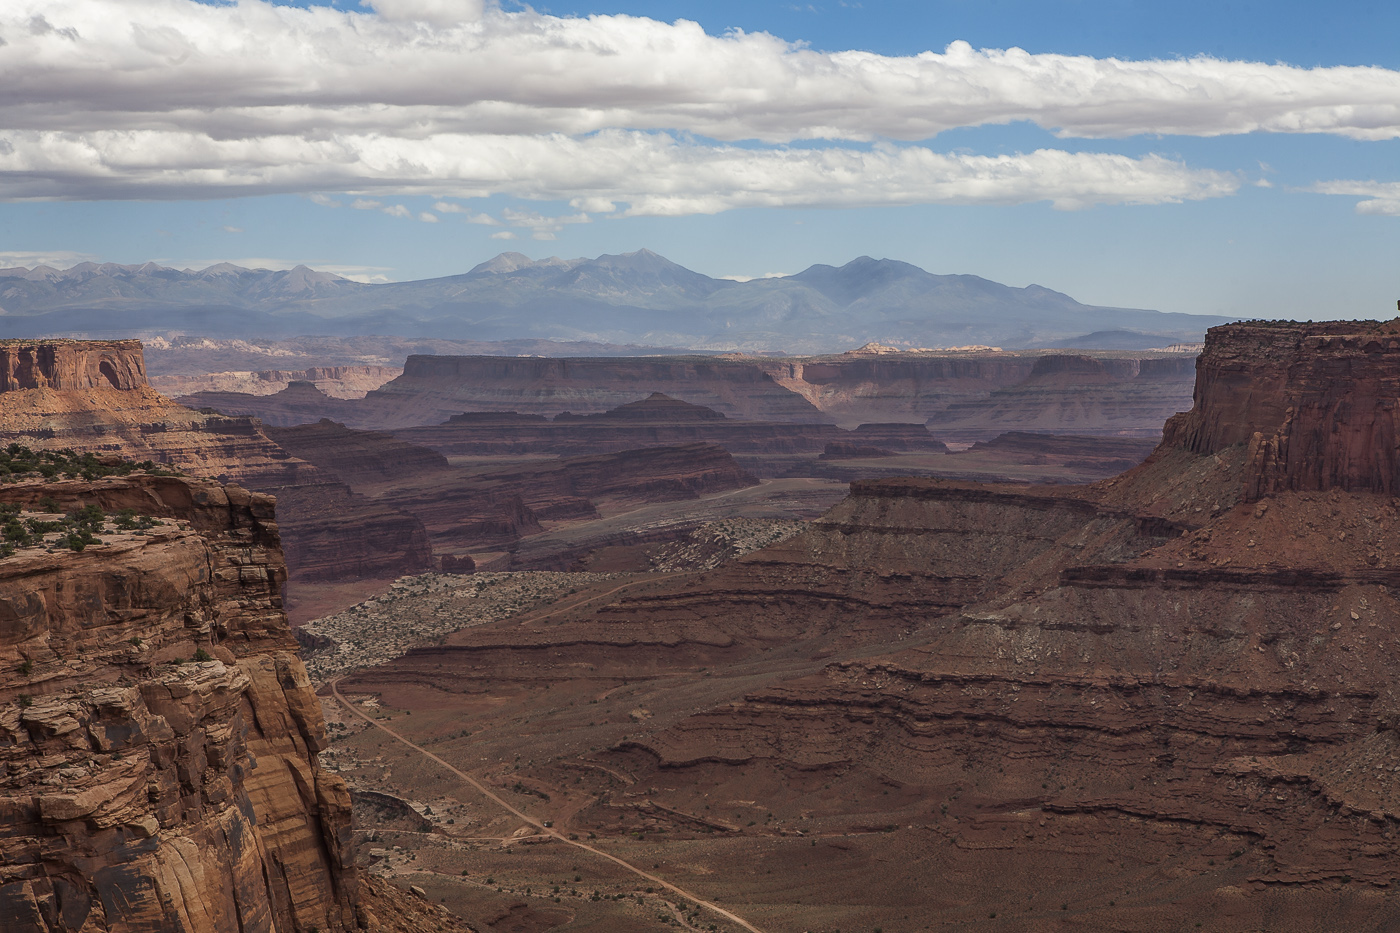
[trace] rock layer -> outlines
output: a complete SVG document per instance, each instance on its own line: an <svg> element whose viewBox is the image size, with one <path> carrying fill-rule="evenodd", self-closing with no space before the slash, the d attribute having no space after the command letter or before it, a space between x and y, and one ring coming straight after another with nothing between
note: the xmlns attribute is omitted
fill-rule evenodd
<svg viewBox="0 0 1400 933"><path fill-rule="evenodd" d="M1400 321L1305 324L1293 322L1257 323L1215 329L1201 358L1195 409L1167 424L1168 442L1199 454L1212 454L1234 445L1248 444L1245 484L1248 498L1255 499L1285 491L1351 490L1393 493L1400 489Z"/></svg>
<svg viewBox="0 0 1400 933"><path fill-rule="evenodd" d="M0 392L44 388L64 390L82 390L99 388L130 389L145 385L146 381L140 345L138 341L47 341L41 342L7 341L0 344Z"/></svg>
<svg viewBox="0 0 1400 933"><path fill-rule="evenodd" d="M129 508L166 520L149 534L112 536L80 553L24 550L0 563L0 845L0 911L8 930L173 930L210 933L356 927L357 881L347 857L351 803L342 781L319 770L316 754L325 742L320 710L282 612L279 591L285 576L271 498L208 482L166 477L5 486L0 499L32 507L45 495L66 509L95 504L108 511ZM190 662L199 650L210 660Z"/></svg>
<svg viewBox="0 0 1400 933"><path fill-rule="evenodd" d="M294 574L305 579L345 576L389 577L427 569L433 560L420 522L411 516L355 494L335 476L291 454L274 442L255 418L192 410L171 401L148 387L140 342L46 341L41 343L0 345L11 389L0 392L0 441L21 443L36 448L63 448L156 461L197 476L211 477L283 496L282 529ZM344 534L345 523L379 529L376 537Z"/></svg>
<svg viewBox="0 0 1400 933"><path fill-rule="evenodd" d="M746 863L732 841L736 872L750 872L799 832L802 872L873 894L881 908L862 915L894 925L910 909L951 923L1145 931L1189 927L1199 917L1221 930L1393 929L1400 913L1388 892L1400 870L1400 697L1392 674L1400 658L1400 506L1388 492L1394 479L1389 414L1400 392L1400 361L1382 324L1240 325L1210 332L1191 413L1174 419L1152 457L1120 477L1084 487L1014 487L931 480L854 482L849 498L800 534L705 574L637 588L541 624L473 628L358 679L361 687L400 693L451 677L454 690L543 676L556 688L531 712L533 777L560 794L584 727L559 710L562 683L600 703L610 694L597 683L627 684L634 723L601 763L635 782L626 796L599 785L597 801L571 824L577 831L697 833L687 814L712 803L753 806L754 822L717 822L727 834L762 839L763 857ZM881 858L854 865L842 861L855 836L879 832ZM813 925L834 925L846 903L823 913L803 902ZM557 733L556 765L537 765ZM846 840L827 854L819 840ZM755 870L745 889L763 887Z"/></svg>

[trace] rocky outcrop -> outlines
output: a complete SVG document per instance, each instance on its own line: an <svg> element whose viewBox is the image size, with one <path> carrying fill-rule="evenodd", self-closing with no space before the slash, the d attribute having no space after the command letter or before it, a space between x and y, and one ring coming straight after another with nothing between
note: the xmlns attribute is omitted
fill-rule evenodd
<svg viewBox="0 0 1400 933"><path fill-rule="evenodd" d="M852 431L850 440L859 445L870 445L893 451L917 453L948 453L947 445L933 436L924 425L911 423L862 423Z"/></svg>
<svg viewBox="0 0 1400 933"><path fill-rule="evenodd" d="M316 423L287 428L270 428L266 431L274 441L297 457L313 463L352 484L370 484L387 482L407 476L440 471L450 467L447 458L434 450L408 443L386 433L352 430L329 419L323 419Z"/></svg>
<svg viewBox="0 0 1400 933"><path fill-rule="evenodd" d="M118 389L133 389L147 384L140 343L136 341L11 341L0 342L0 392L45 388L61 390Z"/></svg>
<svg viewBox="0 0 1400 933"><path fill-rule="evenodd" d="M274 426L293 426L328 419L356 423L361 422L360 414L354 401L329 395L316 383L304 380L292 380L271 394L251 393L238 389L201 389L182 396L177 400L182 404L202 410L211 410L234 416L242 415L255 417L263 423Z"/></svg>
<svg viewBox="0 0 1400 933"><path fill-rule="evenodd" d="M1194 375L1191 357L1183 354L1142 358L1122 358L1061 354L1040 356L1025 379L994 390L984 397L956 399L928 419L928 428L940 437L963 442L989 440L1001 433L1022 432L1159 437L1162 423L1174 414L1189 408Z"/></svg>
<svg viewBox="0 0 1400 933"><path fill-rule="evenodd" d="M750 361L687 357L581 358L432 357L415 355L408 358L402 375L356 402L357 418L346 422L356 427L385 428L438 423L461 411L506 410L551 415L563 412L603 412L653 392L714 409L728 416L769 421L823 422L829 420L805 399L779 386L763 368Z"/></svg>
<svg viewBox="0 0 1400 933"><path fill-rule="evenodd" d="M269 440L254 419L191 410L173 402L148 387L140 341L48 341L30 344L14 343L0 346L0 362L5 366L5 390L0 392L0 439L37 448L57 447L157 461L194 474L252 485L288 484L323 479L311 465L291 457Z"/></svg>
<svg viewBox="0 0 1400 933"><path fill-rule="evenodd" d="M140 342L47 341L39 344L2 344L15 387L0 393L0 443L16 442L35 448L61 448L159 462L193 475L237 483L282 497L282 530L294 574L303 579L364 576L390 577L429 569L432 558L421 524L413 517L355 494L334 475L290 453L267 435L262 424L253 418L192 410L167 399L147 386ZM345 534L346 525L377 529L375 535Z"/></svg>
<svg viewBox="0 0 1400 933"><path fill-rule="evenodd" d="M403 372L399 367L371 366L317 366L302 370L272 370L217 372L197 375L169 375L151 376L150 384L165 395L177 398L195 393L243 393L255 395L269 395L280 392L294 382L309 382L328 397L346 399L363 397L367 392L384 384ZM203 407L203 403L180 401L193 407Z"/></svg>
<svg viewBox="0 0 1400 933"><path fill-rule="evenodd" d="M1394 494L1400 487L1400 321L1382 322L1329 322L1325 323L1261 322L1213 329L1200 360L1195 409L1169 422L1165 442L1197 454L1213 454L1235 445L1247 445L1245 493L1250 501L1283 491L1319 491L1333 488Z"/></svg>
<svg viewBox="0 0 1400 933"><path fill-rule="evenodd" d="M342 781L321 771L316 755L324 743L321 713L281 608L280 587L285 578L271 498L209 482L168 477L5 485L0 500L33 508L46 496L65 509L94 504L109 512L129 507L162 521L148 533L110 532L81 553L28 548L0 562L0 870L0 912L7 930L176 930L197 933L356 928L358 893L356 874L348 860L350 800Z"/></svg>

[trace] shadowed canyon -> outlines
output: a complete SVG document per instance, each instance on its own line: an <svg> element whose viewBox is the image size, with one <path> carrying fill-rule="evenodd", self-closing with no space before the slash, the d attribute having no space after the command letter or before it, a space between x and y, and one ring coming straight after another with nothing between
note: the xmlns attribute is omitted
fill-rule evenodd
<svg viewBox="0 0 1400 933"><path fill-rule="evenodd" d="M835 931L1383 931L1400 925L1397 662L1400 570L1400 324L1364 322L1230 324L1210 330L1203 351L858 352L809 358L407 356L401 372L291 367L265 379L206 380L177 404L151 388L139 342L40 341L0 344L0 439L8 448L0 606L0 913L16 931L357 929Z"/></svg>

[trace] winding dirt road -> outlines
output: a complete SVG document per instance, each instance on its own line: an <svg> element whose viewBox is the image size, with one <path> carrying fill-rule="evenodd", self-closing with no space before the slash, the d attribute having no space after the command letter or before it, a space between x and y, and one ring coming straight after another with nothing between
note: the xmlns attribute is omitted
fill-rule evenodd
<svg viewBox="0 0 1400 933"><path fill-rule="evenodd" d="M565 844L588 852L614 863L630 872L734 923L751 933L764 933L760 929L739 916L713 903L699 897L618 857L576 840L571 839L514 807L471 776L456 768L438 756L419 746L389 727L369 716L343 697L339 691L339 677L329 682L331 693L338 702L354 715L425 757L435 762L511 814L545 834Z"/></svg>

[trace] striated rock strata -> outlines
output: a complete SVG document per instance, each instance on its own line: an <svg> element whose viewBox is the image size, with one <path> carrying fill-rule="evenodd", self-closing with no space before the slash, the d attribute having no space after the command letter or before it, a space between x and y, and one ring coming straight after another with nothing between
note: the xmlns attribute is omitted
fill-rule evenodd
<svg viewBox="0 0 1400 933"><path fill-rule="evenodd" d="M1400 698L1393 672L1400 659L1400 505L1394 498L1392 412L1400 395L1400 366L1387 324L1240 324L1211 330L1198 374L1195 410L1173 420L1149 460L1119 477L1084 487L991 486L933 479L854 482L849 498L800 534L708 573L630 589L542 624L478 627L360 677L358 689L399 690L408 685L549 681L554 688L534 709L533 777L552 792L571 780L572 749L610 733L558 710L570 683L593 704L625 685L633 722L602 762L638 788L622 795L605 782L571 825L587 832L697 834L693 814L713 803L754 807L754 821L710 820L731 838L762 839L762 856L746 861L737 842L723 850L752 910L797 911L790 889L803 877L822 880L800 909L813 926L832 926L859 903L861 919L893 926L907 913L969 928L1163 930L1200 924L1231 931L1390 930L1400 923L1392 888L1400 874ZM762 880L785 851L798 875ZM539 764L552 734L557 764ZM834 889L850 891L845 901L822 901Z"/></svg>
<svg viewBox="0 0 1400 933"><path fill-rule="evenodd" d="M1142 358L1100 358L1070 354L1040 356L1026 377L1012 385L997 388L984 397L956 399L928 419L929 429L950 440L967 441L987 440L1003 432L1038 432L1159 437L1162 421L1190 406L1193 377L1192 358L1182 355Z"/></svg>
<svg viewBox="0 0 1400 933"><path fill-rule="evenodd" d="M272 395L297 382L308 382L330 398L359 398L399 375L402 370L396 367L376 366L317 366L302 370L271 370L216 372L198 375L167 375L153 376L150 381L153 387L173 397L203 392L222 393L243 393L255 395Z"/></svg>
<svg viewBox="0 0 1400 933"><path fill-rule="evenodd" d="M299 577L354 576L390 576L428 569L432 557L421 524L413 517L357 495L333 475L291 454L274 442L255 418L188 409L162 396L147 385L142 347L138 341L46 341L0 343L0 362L6 375L0 395L0 443L17 442L35 448L62 448L157 461L197 476L211 477L279 495L283 499L282 530L293 572ZM378 529L377 537L344 534L346 522Z"/></svg>
<svg viewBox="0 0 1400 933"><path fill-rule="evenodd" d="M34 507L41 495L54 498L63 509L95 504L109 511L130 508L166 520L149 534L111 534L84 552L24 550L0 563L0 870L0 913L6 930L167 930L199 933L356 928L358 895L354 866L347 863L351 803L342 781L320 770L316 756L324 744L322 717L281 608L279 589L285 577L271 498L214 483L166 476L0 487L0 500Z"/></svg>
<svg viewBox="0 0 1400 933"><path fill-rule="evenodd" d="M788 466L793 459L818 453L831 444L879 445L895 451L946 452L947 447L920 424L863 424L851 432L829 424L734 420L711 408L674 399L660 392L604 412L580 415L565 411L548 420L544 416L509 412L468 412L456 415L439 425L404 428L394 431L395 436L453 456L490 456L552 453L567 456L659 446L699 443L717 445L767 473Z"/></svg>

